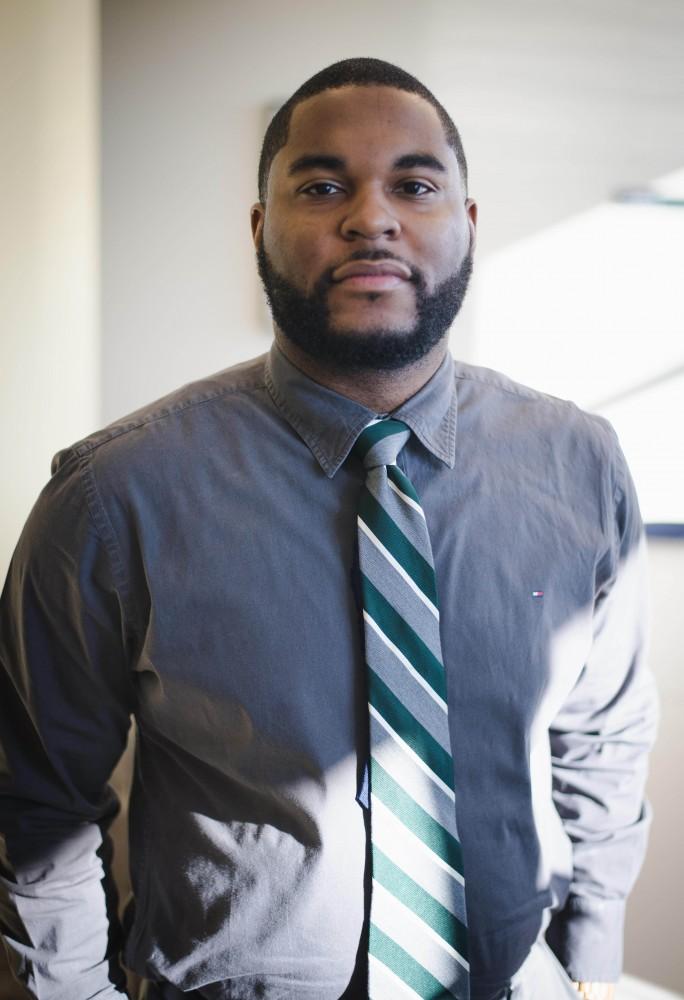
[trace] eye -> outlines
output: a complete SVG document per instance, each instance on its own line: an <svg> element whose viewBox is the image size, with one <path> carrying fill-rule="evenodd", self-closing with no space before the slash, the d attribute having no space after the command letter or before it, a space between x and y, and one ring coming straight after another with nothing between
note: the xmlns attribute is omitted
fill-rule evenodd
<svg viewBox="0 0 684 1000"><path fill-rule="evenodd" d="M399 188L403 193L412 197L423 197L428 194L434 193L435 189L422 181L414 180L401 181Z"/></svg>
<svg viewBox="0 0 684 1000"><path fill-rule="evenodd" d="M329 197L342 191L341 187L331 182L321 181L309 185L301 190L301 194L307 195L313 197Z"/></svg>

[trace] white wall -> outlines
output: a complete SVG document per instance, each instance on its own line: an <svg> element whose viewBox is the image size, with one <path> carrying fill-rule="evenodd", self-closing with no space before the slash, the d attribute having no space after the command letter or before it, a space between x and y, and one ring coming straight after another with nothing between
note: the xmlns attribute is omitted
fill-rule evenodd
<svg viewBox="0 0 684 1000"><path fill-rule="evenodd" d="M0 7L0 334L0 465L3 471L2 508L0 519L0 575L3 581L12 551L29 510L50 473L50 461L55 450L90 431L99 419L98 228L98 95L99 79L98 8L94 0L2 0ZM10 977L0 948L0 996L5 1000L21 1000L25 995Z"/></svg>
<svg viewBox="0 0 684 1000"><path fill-rule="evenodd" d="M3 470L3 502L0 523L0 572L3 578L14 544L31 505L50 473L50 459L57 449L86 433L99 420L99 334L97 308L98 271L98 10L94 0L4 0L0 8L0 227L0 466Z"/></svg>
<svg viewBox="0 0 684 1000"><path fill-rule="evenodd" d="M672 540L651 538L648 545L651 580L652 619L652 643L651 660L656 676L661 703L661 720L658 740L652 754L647 792L655 813L646 861L628 904L625 949L627 970L649 981L663 985L684 994L684 950L682 946L682 900L684 896L684 866L682 862L681 832L684 828L684 782L682 775L684 752L681 711L684 704L684 617L681 612L684 575L684 539Z"/></svg>
<svg viewBox="0 0 684 1000"><path fill-rule="evenodd" d="M684 300L680 283L684 256L684 168L652 183L671 199L671 204L602 203L481 258L471 291L473 360L486 366L500 368L519 381L573 401L610 419L617 431L637 486L643 518L649 522L684 522L684 463L676 459L682 453L681 432L684 419Z"/></svg>

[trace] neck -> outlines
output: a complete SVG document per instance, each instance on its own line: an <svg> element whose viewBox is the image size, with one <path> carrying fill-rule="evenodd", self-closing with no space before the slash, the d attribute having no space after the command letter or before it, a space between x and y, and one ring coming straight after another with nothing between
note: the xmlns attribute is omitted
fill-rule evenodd
<svg viewBox="0 0 684 1000"><path fill-rule="evenodd" d="M446 336L420 360L402 369L391 371L381 371L341 372L316 360L291 342L276 327L275 339L286 358L301 371L319 384L361 404L378 413L390 413L421 389L438 369L444 359L447 348Z"/></svg>

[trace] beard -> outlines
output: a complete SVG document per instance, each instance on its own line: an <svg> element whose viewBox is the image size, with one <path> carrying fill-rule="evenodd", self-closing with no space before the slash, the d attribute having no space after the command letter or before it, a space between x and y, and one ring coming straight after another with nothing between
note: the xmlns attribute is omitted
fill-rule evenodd
<svg viewBox="0 0 684 1000"><path fill-rule="evenodd" d="M424 276L415 268L411 267L411 280L415 289L416 310L414 325L405 329L380 327L363 330L336 328L331 325L327 296L333 281L332 268L319 278L311 293L305 294L275 270L261 242L257 250L257 266L274 321L286 338L312 358L340 372L390 371L405 368L419 361L445 336L462 305L472 271L472 251L468 251L458 269L429 293ZM393 254L380 250L360 250L350 256L350 260L371 260L392 259ZM377 299L381 293L368 292L369 301Z"/></svg>

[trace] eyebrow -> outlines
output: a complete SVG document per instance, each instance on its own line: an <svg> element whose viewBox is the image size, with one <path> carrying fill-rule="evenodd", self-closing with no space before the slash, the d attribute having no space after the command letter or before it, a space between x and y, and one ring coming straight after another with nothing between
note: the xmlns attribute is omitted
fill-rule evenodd
<svg viewBox="0 0 684 1000"><path fill-rule="evenodd" d="M393 164L393 170L411 169L421 167L446 173L446 167L436 156L426 153L413 153L400 156Z"/></svg>
<svg viewBox="0 0 684 1000"><path fill-rule="evenodd" d="M311 169L323 169L337 171L342 171L345 167L345 160L339 157L321 154L310 154L301 156L292 162L288 169L288 176L293 176Z"/></svg>
<svg viewBox="0 0 684 1000"><path fill-rule="evenodd" d="M311 169L322 169L336 171L343 171L346 167L346 161L340 157L322 154L306 154L294 160L288 168L288 176L294 176ZM430 169L446 173L446 166L435 156L428 153L415 152L403 155L397 158L392 165L393 170L412 169L418 167Z"/></svg>

